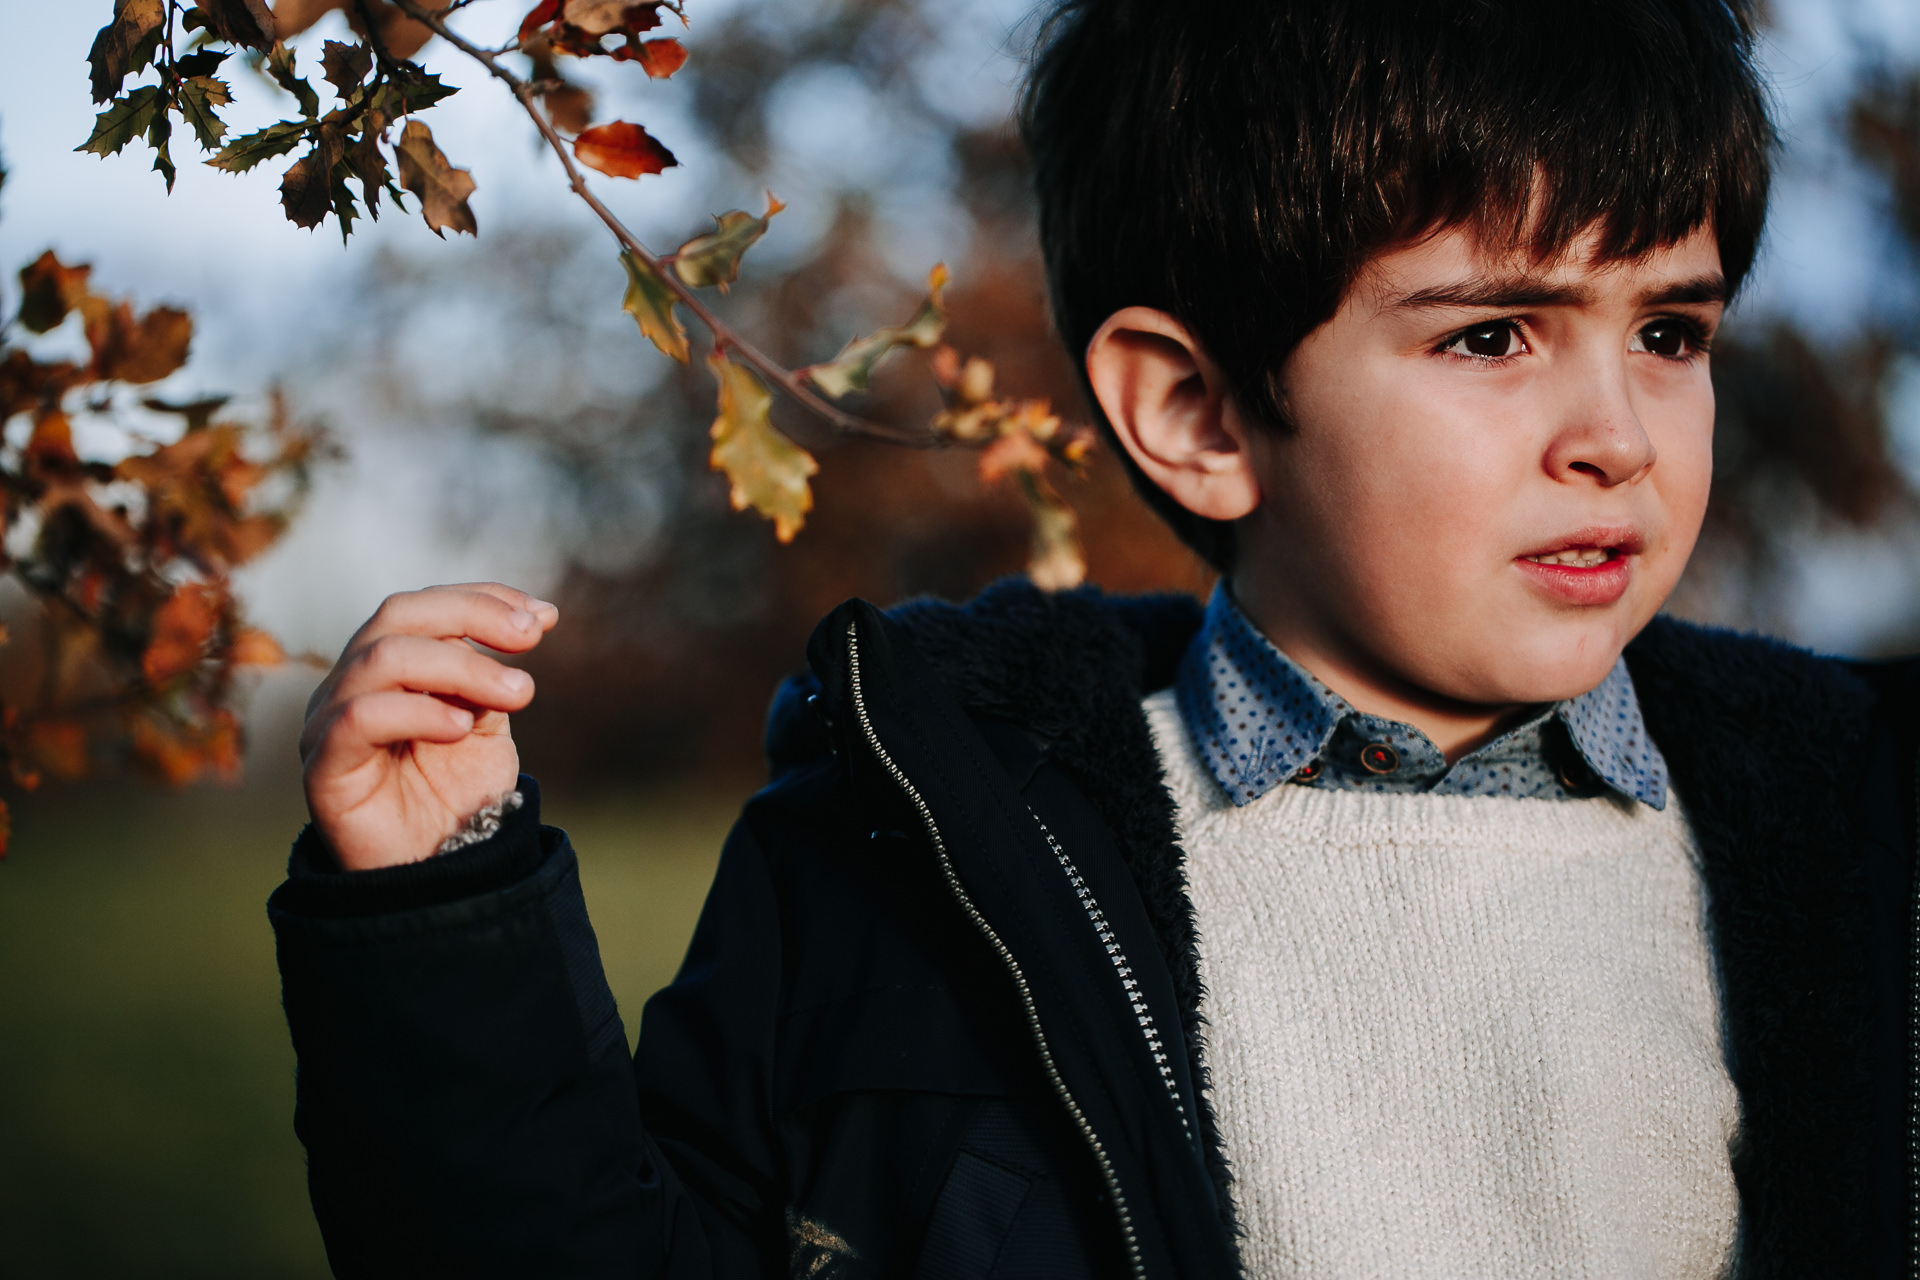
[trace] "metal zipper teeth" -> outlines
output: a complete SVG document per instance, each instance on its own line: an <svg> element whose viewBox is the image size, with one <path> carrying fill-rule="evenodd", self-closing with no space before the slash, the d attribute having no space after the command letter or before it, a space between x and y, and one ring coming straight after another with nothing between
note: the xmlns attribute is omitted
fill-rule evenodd
<svg viewBox="0 0 1920 1280"><path fill-rule="evenodd" d="M955 872L945 841L924 798L886 750L873 727L866 708L860 673L857 624L849 622L847 632L851 693L855 714L867 742L885 771L894 779L917 811L933 843L944 879L965 914L1000 958L1013 979L1047 1077L1091 1150L1114 1207L1132 1275L1138 1280L1147 1278L1135 1228L1115 1171L1102 1142L1062 1078L1043 1029L1030 986L1019 963L972 900Z"/></svg>
<svg viewBox="0 0 1920 1280"><path fill-rule="evenodd" d="M1920 761L1916 761L1915 780L1916 855L1914 868L1913 911L1910 927L1910 994L1909 1027L1910 1042L1909 1113L1910 1255L1910 1273L1916 1280L1920 1280Z"/></svg>
<svg viewBox="0 0 1920 1280"><path fill-rule="evenodd" d="M1117 975L1147 1044L1151 1057L1179 1117L1184 1134L1191 1145L1193 1137L1186 1110L1165 1046L1141 987L1100 905L1069 856L1045 823L1035 813L1034 818L1067 877L1083 909L1088 916Z"/></svg>

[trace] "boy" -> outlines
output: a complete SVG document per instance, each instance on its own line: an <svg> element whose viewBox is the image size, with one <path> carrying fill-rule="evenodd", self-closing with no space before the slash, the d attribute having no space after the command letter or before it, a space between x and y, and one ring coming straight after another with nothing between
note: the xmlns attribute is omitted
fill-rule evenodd
<svg viewBox="0 0 1920 1280"><path fill-rule="evenodd" d="M464 643L527 651L558 613L508 587L437 588L387 601L315 696L302 745L312 822L271 905L300 1071L297 1122L331 1259L341 1275L1039 1276L1906 1275L1914 1251L1907 906L1913 882L1914 666L1856 667L1654 617L1685 564L1707 501L1713 405L1706 350L1760 235L1770 141L1745 7L1722 0L1434 6L1373 0L1198 6L1068 0L1050 23L1024 108L1057 321L1142 492L1225 576L1210 605L998 586L967 606L845 604L822 624L768 723L772 783L742 814L678 981L651 1001L630 1062L563 833L543 827L505 727L532 684Z"/></svg>

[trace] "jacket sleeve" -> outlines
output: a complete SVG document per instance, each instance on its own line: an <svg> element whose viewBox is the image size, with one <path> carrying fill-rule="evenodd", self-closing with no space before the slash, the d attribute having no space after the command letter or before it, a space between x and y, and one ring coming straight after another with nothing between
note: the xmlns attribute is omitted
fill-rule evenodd
<svg viewBox="0 0 1920 1280"><path fill-rule="evenodd" d="M767 1061L780 954L770 882L749 836L736 830L701 922L707 963L683 973L678 1000L688 1015L661 1036L678 1151L670 1157L642 1125L634 1064L587 916L574 853L563 831L538 825L538 790L522 779L528 802L491 839L451 855L383 871L342 873L311 828L296 841L288 879L269 900L298 1072L295 1129L307 1149L310 1192L335 1274L346 1278L425 1275L698 1278L765 1274L777 1268L779 1193L774 1191L772 1129L732 1086L750 1083Z"/></svg>

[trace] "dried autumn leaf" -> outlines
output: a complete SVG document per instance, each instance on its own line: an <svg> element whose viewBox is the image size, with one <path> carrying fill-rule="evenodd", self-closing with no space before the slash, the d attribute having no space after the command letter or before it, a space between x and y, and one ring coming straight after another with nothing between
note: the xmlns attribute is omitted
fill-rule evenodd
<svg viewBox="0 0 1920 1280"><path fill-rule="evenodd" d="M142 672L151 684L163 684L190 670L200 662L219 620L219 600L215 589L204 583L188 583L180 586L154 614L151 635L141 659Z"/></svg>
<svg viewBox="0 0 1920 1280"><path fill-rule="evenodd" d="M180 725L151 715L140 718L130 726L129 735L136 755L170 785L183 786L210 772L227 781L237 777L240 765L240 736L238 723L230 712L222 710L210 715L204 725Z"/></svg>
<svg viewBox="0 0 1920 1280"><path fill-rule="evenodd" d="M799 531L813 502L808 478L817 473L818 465L809 453L773 429L770 422L771 396L751 371L716 349L707 360L719 386L718 415L711 428L710 467L725 473L730 481L730 499L735 511L750 507L774 522L777 539L785 544Z"/></svg>
<svg viewBox="0 0 1920 1280"><path fill-rule="evenodd" d="M79 462L72 438L71 424L66 414L54 409L42 413L36 419L24 450L24 462L29 473L38 476L73 468Z"/></svg>
<svg viewBox="0 0 1920 1280"><path fill-rule="evenodd" d="M272 6L276 35L283 41L289 39L312 26L320 18L331 11L349 8L352 0L276 0Z"/></svg>
<svg viewBox="0 0 1920 1280"><path fill-rule="evenodd" d="M640 126L622 120L589 129L579 134L574 141L574 154L581 162L598 171L610 176L636 179L644 175L658 173L677 164L676 157Z"/></svg>
<svg viewBox="0 0 1920 1280"><path fill-rule="evenodd" d="M314 145L309 152L286 171L280 188L283 207L288 220L305 229L310 229L324 220L328 213L335 212L334 167L344 157L344 138L337 125L322 125L317 134Z"/></svg>
<svg viewBox="0 0 1920 1280"><path fill-rule="evenodd" d="M565 22L592 36L601 36L617 30L644 31L658 25L657 3L634 4L627 0L565 0L562 15Z"/></svg>
<svg viewBox="0 0 1920 1280"><path fill-rule="evenodd" d="M223 41L243 47L265 50L274 45L276 38L274 16L263 0L199 0L198 6L208 28Z"/></svg>
<svg viewBox="0 0 1920 1280"><path fill-rule="evenodd" d="M269 667L281 665L285 661L286 655L281 645L271 634L256 628L245 628L233 640L228 656L235 665Z"/></svg>
<svg viewBox="0 0 1920 1280"><path fill-rule="evenodd" d="M321 61L323 76L334 89L338 97L344 100L359 88L373 68L372 54L365 44L329 40L325 42Z"/></svg>
<svg viewBox="0 0 1920 1280"><path fill-rule="evenodd" d="M759 219L738 209L716 216L716 229L683 244L672 258L675 272L683 282L692 287L716 285L724 292L729 284L737 279L742 255L767 231L770 220L786 206L768 192L768 208Z"/></svg>
<svg viewBox="0 0 1920 1280"><path fill-rule="evenodd" d="M687 332L674 310L675 298L671 291L652 269L629 251L623 251L620 258L629 280L623 300L623 309L634 317L642 333L664 354L683 364L689 362L690 354Z"/></svg>
<svg viewBox="0 0 1920 1280"><path fill-rule="evenodd" d="M319 99L311 85L295 70L296 56L292 49L282 43L274 43L264 64L269 74L281 87L294 96L304 116L311 120L319 116Z"/></svg>
<svg viewBox="0 0 1920 1280"><path fill-rule="evenodd" d="M467 202L476 185L467 170L453 168L434 142L429 128L417 120L408 120L396 150L401 185L421 200L423 217L430 229L443 238L445 228L477 236L477 223Z"/></svg>
<svg viewBox="0 0 1920 1280"><path fill-rule="evenodd" d="M884 328L866 337L850 341L832 361L799 371L831 398L868 390L873 370L892 351L901 347L927 349L938 343L945 329L946 317L942 296L949 277L944 264L938 264L930 271L927 297L914 317L906 325Z"/></svg>
<svg viewBox="0 0 1920 1280"><path fill-rule="evenodd" d="M677 39L665 38L646 41L639 45L638 53L633 56L651 78L668 78L680 69L687 60L688 52Z"/></svg>
<svg viewBox="0 0 1920 1280"><path fill-rule="evenodd" d="M83 725L71 720L57 719L45 719L32 722L24 735L26 752L39 767L57 780L73 782L87 775L90 765L87 733Z"/></svg>
<svg viewBox="0 0 1920 1280"><path fill-rule="evenodd" d="M165 0L129 0L120 7L113 21L99 31L89 53L93 102L106 102L118 94L127 74L138 68L141 45L158 36L166 15Z"/></svg>
<svg viewBox="0 0 1920 1280"><path fill-rule="evenodd" d="M170 375L186 363L193 332L193 320L187 312L171 307L157 307L133 321L130 308L123 302L118 310L107 340L96 350L97 376L103 380L115 380L135 384L156 382Z"/></svg>
<svg viewBox="0 0 1920 1280"><path fill-rule="evenodd" d="M19 272L23 295L18 316L21 323L32 332L45 333L58 326L72 310L82 307L92 295L89 286L91 266L67 267L60 262L53 251L49 250Z"/></svg>

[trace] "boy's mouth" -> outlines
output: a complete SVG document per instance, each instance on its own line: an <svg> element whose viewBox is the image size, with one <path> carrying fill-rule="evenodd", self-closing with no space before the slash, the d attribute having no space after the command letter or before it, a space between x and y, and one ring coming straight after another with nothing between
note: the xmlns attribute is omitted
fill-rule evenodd
<svg viewBox="0 0 1920 1280"><path fill-rule="evenodd" d="M1612 559L1616 553L1612 548L1586 547L1521 557L1526 560L1538 564L1588 568L1603 564Z"/></svg>
<svg viewBox="0 0 1920 1280"><path fill-rule="evenodd" d="M1591 528L1577 532L1515 559L1535 586L1567 603L1579 605L1611 605L1625 594L1631 575L1632 557L1642 550L1642 539L1636 531L1626 528Z"/></svg>

